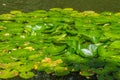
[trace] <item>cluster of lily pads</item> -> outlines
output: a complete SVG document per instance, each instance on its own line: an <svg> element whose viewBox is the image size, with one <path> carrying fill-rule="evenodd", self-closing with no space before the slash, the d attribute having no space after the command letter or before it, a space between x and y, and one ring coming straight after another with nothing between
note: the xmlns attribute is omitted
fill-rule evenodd
<svg viewBox="0 0 120 80"><path fill-rule="evenodd" d="M70 8L61 9L59 8L53 8L48 11L44 10L39 10L27 13L24 13L20 11L11 11L10 13L6 14L1 14L0 17L0 79L7 79L16 77L20 77L24 79L28 79L38 75L33 72L35 71L39 71L39 72L43 71L47 73L45 74L50 74L58 76L63 76L73 72L79 72L79 75L86 77L86 79L90 79L92 75L93 76L97 77L98 80L115 80L113 79L119 80L120 78L120 13L103 12L98 14L93 11L89 11L79 12L74 10Z"/></svg>

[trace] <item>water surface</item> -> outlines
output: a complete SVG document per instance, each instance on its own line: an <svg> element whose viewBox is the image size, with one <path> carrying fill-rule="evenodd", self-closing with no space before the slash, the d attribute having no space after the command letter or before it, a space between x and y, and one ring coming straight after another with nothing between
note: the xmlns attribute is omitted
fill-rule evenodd
<svg viewBox="0 0 120 80"><path fill-rule="evenodd" d="M119 12L120 10L120 0L0 0L0 14L3 13L8 13L9 11L16 10L20 10L26 12L32 11L40 9L44 9L47 10L51 8L57 7L61 8L65 8L70 7L76 9L74 10L84 11L89 10L93 10L97 12L109 11L114 12Z"/></svg>

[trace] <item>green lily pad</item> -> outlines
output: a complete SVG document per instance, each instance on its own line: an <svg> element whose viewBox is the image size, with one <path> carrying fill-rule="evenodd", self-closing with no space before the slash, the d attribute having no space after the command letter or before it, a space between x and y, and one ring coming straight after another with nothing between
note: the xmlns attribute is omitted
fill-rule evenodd
<svg viewBox="0 0 120 80"><path fill-rule="evenodd" d="M63 76L69 74L69 71L67 67L58 67L60 66L54 68L55 74L59 76Z"/></svg>
<svg viewBox="0 0 120 80"><path fill-rule="evenodd" d="M112 48L120 49L120 41L119 40L115 40L117 41L112 42L110 46Z"/></svg>
<svg viewBox="0 0 120 80"><path fill-rule="evenodd" d="M22 72L21 74L20 72L20 77L26 79L32 78L35 74L32 72Z"/></svg>
<svg viewBox="0 0 120 80"><path fill-rule="evenodd" d="M11 70L0 70L0 78L1 78L5 79L14 77L18 76L18 71L14 70L10 71Z"/></svg>

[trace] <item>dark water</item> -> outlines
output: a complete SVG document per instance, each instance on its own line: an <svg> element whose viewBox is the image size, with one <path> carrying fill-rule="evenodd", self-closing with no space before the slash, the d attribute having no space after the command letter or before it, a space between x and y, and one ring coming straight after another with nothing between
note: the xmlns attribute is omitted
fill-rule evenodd
<svg viewBox="0 0 120 80"><path fill-rule="evenodd" d="M58 7L63 8L70 7L76 9L74 10L84 11L89 10L93 10L97 12L107 11L116 12L120 12L120 0L0 0L0 14L2 13L6 13L12 10L20 10L26 12L27 12L40 9L44 9L48 10L49 8Z"/></svg>

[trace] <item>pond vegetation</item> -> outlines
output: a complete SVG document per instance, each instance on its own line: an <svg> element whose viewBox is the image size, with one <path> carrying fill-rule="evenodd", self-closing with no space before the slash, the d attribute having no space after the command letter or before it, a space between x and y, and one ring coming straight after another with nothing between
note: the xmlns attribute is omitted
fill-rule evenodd
<svg viewBox="0 0 120 80"><path fill-rule="evenodd" d="M85 80L119 80L120 78L120 22L120 13L103 12L98 14L93 11L88 11L80 12L76 11L71 8L67 8L63 9L59 8L53 8L47 11L45 10L39 10L27 13L24 13L20 11L11 11L10 13L6 14L1 14L0 17L0 80L3 79L9 79L13 80L14 78L18 77L22 79L31 79L45 74L53 76L58 76L56 80L60 80L60 76L66 76L73 73L82 77L78 77ZM71 76L70 78L70 75L68 80L73 80ZM44 79L47 80L51 80L49 79ZM44 74L40 74L40 72L42 73Z"/></svg>

